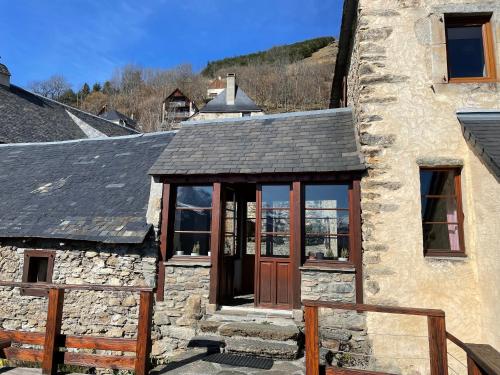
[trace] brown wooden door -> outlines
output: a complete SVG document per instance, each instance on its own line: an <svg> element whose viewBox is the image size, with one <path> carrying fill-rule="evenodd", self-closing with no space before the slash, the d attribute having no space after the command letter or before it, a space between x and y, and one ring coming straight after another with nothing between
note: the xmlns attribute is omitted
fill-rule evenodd
<svg viewBox="0 0 500 375"><path fill-rule="evenodd" d="M257 189L256 245L255 256L256 277L255 284L255 305L263 307L291 309L293 302L292 284L293 276L293 265L291 222L291 185L259 185Z"/></svg>

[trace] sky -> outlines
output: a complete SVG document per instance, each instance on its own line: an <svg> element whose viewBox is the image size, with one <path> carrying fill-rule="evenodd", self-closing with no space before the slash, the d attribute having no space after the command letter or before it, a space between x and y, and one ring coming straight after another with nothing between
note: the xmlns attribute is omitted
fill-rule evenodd
<svg viewBox="0 0 500 375"><path fill-rule="evenodd" d="M76 91L84 83L102 82L111 78L115 69L129 63L151 68L171 68L184 63L190 63L196 71L201 70L208 61L264 50L276 45L286 44L321 36L338 36L341 18L342 0L121 0L0 0L0 62L7 65L12 75L11 82L26 88L31 81L47 79L54 74L63 74Z"/></svg>

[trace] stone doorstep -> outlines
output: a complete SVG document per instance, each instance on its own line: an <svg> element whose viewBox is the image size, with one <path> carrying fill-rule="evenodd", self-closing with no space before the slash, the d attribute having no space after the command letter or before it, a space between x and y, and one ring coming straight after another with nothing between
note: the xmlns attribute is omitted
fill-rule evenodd
<svg viewBox="0 0 500 375"><path fill-rule="evenodd" d="M286 325L286 326L270 324L248 323L235 323L222 324L218 329L218 333L222 336L229 337L237 336L255 338L259 338L265 340L287 341L288 340L297 341L300 335L300 331L296 325Z"/></svg>
<svg viewBox="0 0 500 375"><path fill-rule="evenodd" d="M297 359L300 353L297 343L292 341L285 341L287 342L268 340L256 339L245 337L239 337L235 336L226 338L226 352L264 357L268 358L292 360Z"/></svg>

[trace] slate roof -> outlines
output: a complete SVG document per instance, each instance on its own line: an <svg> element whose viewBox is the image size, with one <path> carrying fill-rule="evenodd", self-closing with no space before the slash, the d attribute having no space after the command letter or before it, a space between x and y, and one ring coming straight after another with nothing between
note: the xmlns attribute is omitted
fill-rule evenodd
<svg viewBox="0 0 500 375"><path fill-rule="evenodd" d="M498 179L500 179L500 110L486 110L478 111L472 110L462 111L457 113L458 118L462 126L463 133L466 140L473 148L476 153L484 162Z"/></svg>
<svg viewBox="0 0 500 375"><path fill-rule="evenodd" d="M82 129L67 112L69 112L98 132L108 136L116 136L136 134L135 130L118 125L104 119L33 93L12 84L8 86L0 85L0 143L48 142L81 139L88 137Z"/></svg>
<svg viewBox="0 0 500 375"><path fill-rule="evenodd" d="M255 103L238 85L236 85L235 98L235 105L226 105L226 89L220 93L213 99L204 106L200 111L202 113L227 113L250 112L259 112L263 110L258 106Z"/></svg>
<svg viewBox="0 0 500 375"><path fill-rule="evenodd" d="M132 128L135 129L137 124L136 121L122 113L116 110L112 109L105 112L98 116L100 117L113 122L116 121L123 121L127 126Z"/></svg>
<svg viewBox="0 0 500 375"><path fill-rule="evenodd" d="M173 140L167 147L150 170L151 175L192 175L239 174L354 171L365 170L365 164L359 152L359 145L356 138L351 109L337 109L261 116L211 121L185 122Z"/></svg>
<svg viewBox="0 0 500 375"><path fill-rule="evenodd" d="M174 135L173 131L120 137L60 142L0 145L0 238L24 238L28 237L81 240L108 243L141 243L150 229L146 221L151 179L148 170Z"/></svg>

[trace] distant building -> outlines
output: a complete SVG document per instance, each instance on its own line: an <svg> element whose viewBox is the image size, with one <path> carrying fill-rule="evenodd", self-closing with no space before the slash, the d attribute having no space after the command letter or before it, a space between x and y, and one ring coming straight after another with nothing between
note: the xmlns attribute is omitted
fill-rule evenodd
<svg viewBox="0 0 500 375"><path fill-rule="evenodd" d="M219 77L211 82L208 87L207 92L207 99L210 100L214 98L222 92L226 87L226 80L219 76Z"/></svg>
<svg viewBox="0 0 500 375"><path fill-rule="evenodd" d="M165 98L162 104L162 128L173 128L177 127L179 123L188 119L197 113L198 113L198 109L195 103L177 88L172 93Z"/></svg>
<svg viewBox="0 0 500 375"><path fill-rule="evenodd" d="M202 108L198 114L192 117L192 119L197 121L202 120L209 120L221 118L231 118L251 116L262 115L264 114L263 110L236 84L236 79L235 74L228 74L226 80L226 87L220 91L215 98L210 101ZM211 83L218 82L222 82L222 80L217 80ZM220 90L214 88L208 90ZM218 85L214 84L214 87Z"/></svg>
<svg viewBox="0 0 500 375"><path fill-rule="evenodd" d="M108 105L104 105L98 113L97 115L100 117L117 124L135 129L137 129L138 124L133 118L129 117L122 113L116 110L112 109L108 109Z"/></svg>
<svg viewBox="0 0 500 375"><path fill-rule="evenodd" d="M31 92L10 83L11 74L5 65L0 64L0 143L24 143L62 141L90 138L99 138L134 134L138 132L126 126L121 126L105 119L53 100Z"/></svg>

